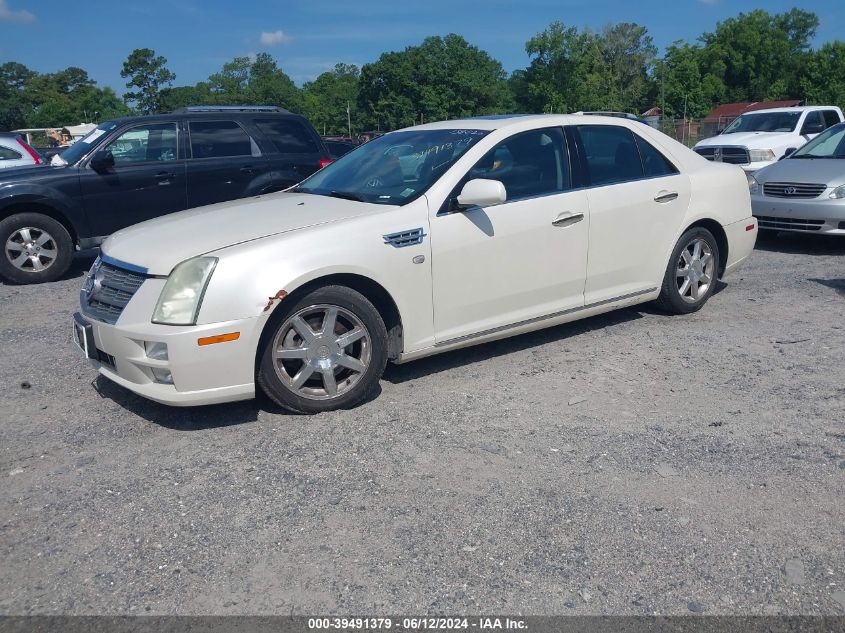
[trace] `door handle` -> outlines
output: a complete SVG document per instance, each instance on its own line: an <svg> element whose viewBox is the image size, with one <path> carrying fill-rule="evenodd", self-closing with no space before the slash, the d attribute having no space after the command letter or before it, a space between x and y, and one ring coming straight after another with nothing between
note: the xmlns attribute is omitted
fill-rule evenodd
<svg viewBox="0 0 845 633"><path fill-rule="evenodd" d="M678 198L679 194L676 192L664 192L659 193L654 199L657 203L664 203L672 201Z"/></svg>
<svg viewBox="0 0 845 633"><path fill-rule="evenodd" d="M240 171L244 173L250 174L254 172L254 170L251 165L250 167L249 165L241 168Z"/></svg>
<svg viewBox="0 0 845 633"><path fill-rule="evenodd" d="M559 215L552 223L553 226L560 227L564 227L572 225L578 223L584 219L584 213L578 213L575 214L567 212Z"/></svg>
<svg viewBox="0 0 845 633"><path fill-rule="evenodd" d="M170 179L175 177L175 173L165 172L160 172L154 175L159 185L170 185Z"/></svg>

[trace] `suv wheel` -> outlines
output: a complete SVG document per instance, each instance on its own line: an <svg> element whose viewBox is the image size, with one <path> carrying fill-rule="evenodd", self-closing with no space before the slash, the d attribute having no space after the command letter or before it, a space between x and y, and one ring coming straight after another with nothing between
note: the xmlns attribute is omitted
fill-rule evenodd
<svg viewBox="0 0 845 633"><path fill-rule="evenodd" d="M262 350L257 374L257 382L268 396L281 407L297 413L314 413L352 407L364 401L375 392L387 361L387 332L382 319L375 307L360 293L342 286L328 286L316 290L287 306L271 326Z"/></svg>
<svg viewBox="0 0 845 633"><path fill-rule="evenodd" d="M3 252L0 256L0 276L17 284L41 283L56 280L67 271L72 260L73 250L73 243L70 235L65 227L53 218L37 213L19 213L0 221L0 244Z"/></svg>
<svg viewBox="0 0 845 633"><path fill-rule="evenodd" d="M703 227L694 227L683 234L676 245L666 270L661 292L657 300L657 305L666 312L677 314L685 314L697 311L705 304L714 291L718 276L719 249L713 234Z"/></svg>

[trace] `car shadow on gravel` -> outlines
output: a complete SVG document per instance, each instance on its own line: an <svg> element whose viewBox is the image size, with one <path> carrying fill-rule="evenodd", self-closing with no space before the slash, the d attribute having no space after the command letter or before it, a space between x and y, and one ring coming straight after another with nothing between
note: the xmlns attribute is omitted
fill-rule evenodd
<svg viewBox="0 0 845 633"><path fill-rule="evenodd" d="M817 283L833 289L837 291L841 295L845 296L845 278L835 278L827 279L811 278L808 280Z"/></svg>
<svg viewBox="0 0 845 633"><path fill-rule="evenodd" d="M800 254L820 256L845 255L845 238L838 236L831 236L795 233L783 233L761 232L758 237L755 249L759 250L791 254Z"/></svg>
<svg viewBox="0 0 845 633"><path fill-rule="evenodd" d="M643 318L643 313L648 313L652 310L651 303L630 308L626 308L549 328L475 346L460 349L400 365L388 364L383 378L394 384L398 384L432 374L483 361L581 335L591 331L631 322ZM666 315L654 309L655 314Z"/></svg>
<svg viewBox="0 0 845 633"><path fill-rule="evenodd" d="M144 419L167 428L180 431L201 431L257 421L259 411L268 407L262 407L259 401L253 400L207 406L189 407L173 407L157 403L137 395L102 376L98 375L91 384L100 397L110 399L127 410ZM274 406L267 401L270 409Z"/></svg>

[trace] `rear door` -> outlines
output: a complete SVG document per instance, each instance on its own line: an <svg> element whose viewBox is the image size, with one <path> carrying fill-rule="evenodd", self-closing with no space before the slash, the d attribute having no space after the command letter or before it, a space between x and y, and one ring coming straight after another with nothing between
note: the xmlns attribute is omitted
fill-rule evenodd
<svg viewBox="0 0 845 633"><path fill-rule="evenodd" d="M667 262L666 253L679 229L690 200L691 189L688 177L684 175L655 147L626 127L613 125L577 125L577 144L588 187L587 192L590 210L589 241L590 246L584 301L589 304L645 293L656 289L656 281L662 279Z"/></svg>
<svg viewBox="0 0 845 633"><path fill-rule="evenodd" d="M256 142L240 122L233 119L188 119L190 157L187 163L187 195L189 208L197 207L240 198L261 193L261 184L267 180L270 169L269 160L264 156Z"/></svg>
<svg viewBox="0 0 845 633"><path fill-rule="evenodd" d="M273 152L270 156L274 179L279 189L290 187L300 182L315 172L320 166L320 162L326 155L319 137L302 121L294 117L275 116L277 117L259 117L254 120L254 124L265 138L272 144Z"/></svg>
<svg viewBox="0 0 845 633"><path fill-rule="evenodd" d="M185 161L179 147L178 121L174 119L137 124L117 131L96 153L110 152L114 159L113 167L99 171L92 169L89 159L79 170L84 208L90 224L92 236L104 236L130 225L166 214L185 209L187 204L185 185Z"/></svg>

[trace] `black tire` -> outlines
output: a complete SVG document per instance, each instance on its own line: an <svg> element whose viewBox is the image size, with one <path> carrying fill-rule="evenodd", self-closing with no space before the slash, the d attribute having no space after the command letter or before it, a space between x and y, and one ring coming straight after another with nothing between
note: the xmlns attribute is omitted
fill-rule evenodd
<svg viewBox="0 0 845 633"><path fill-rule="evenodd" d="M39 213L28 212L15 214L0 221L0 277L17 284L29 284L49 282L59 278L69 269L73 255L73 242L67 230L62 224L50 217ZM12 262L24 254L24 244L21 232L26 230L33 239L47 239L38 248L46 247L46 251L34 253L43 269L37 270L33 268L33 260L26 261L18 267ZM10 249L6 246L10 241L21 244L21 250ZM50 258L43 254L50 251L55 251L55 257Z"/></svg>
<svg viewBox="0 0 845 633"><path fill-rule="evenodd" d="M356 291L344 286L324 286L288 303L284 299L279 309L274 313L262 339L256 377L257 383L267 396L281 407L295 413L311 414L334 410L351 408L374 396L386 365L388 344L386 327L378 311L368 299ZM338 348L341 356L363 354L358 346L366 345L368 361L364 370L357 373L340 366L335 366L337 395L331 396L323 374L315 370L299 391L285 381L296 377L291 375L307 365L309 361L296 359L283 361L276 358L274 350L291 336L297 340L297 330L290 324L301 314L307 321L310 309L316 314L327 308L339 308L337 329L343 330L339 335L334 328L330 337L337 337L356 328L347 326L356 318L366 333L361 342ZM318 343L309 346L302 338L295 347L308 350L309 358L319 361L314 351ZM304 395L302 390L307 389L323 394ZM311 334L322 337L325 333L312 328ZM323 320L323 332L326 326Z"/></svg>
<svg viewBox="0 0 845 633"><path fill-rule="evenodd" d="M717 241L710 231L702 227L693 227L685 232L678 241L673 251L666 269L659 297L656 301L657 306L663 311L673 314L688 314L700 310L713 293L718 279L720 256ZM706 243L710 251L710 280L707 284L706 290L700 293L697 298L682 296L681 291L684 282L679 285L679 278L678 273L684 252L687 251L686 257L690 257L691 249L697 243Z"/></svg>

